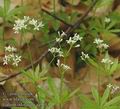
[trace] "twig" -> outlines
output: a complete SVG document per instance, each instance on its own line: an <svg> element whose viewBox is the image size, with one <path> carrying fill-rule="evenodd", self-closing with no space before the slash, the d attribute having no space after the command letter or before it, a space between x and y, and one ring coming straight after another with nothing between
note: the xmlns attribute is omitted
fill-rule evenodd
<svg viewBox="0 0 120 109"><path fill-rule="evenodd" d="M93 8L97 2L99 0L95 0L91 7L87 10L85 14L75 23L74 23L73 27L69 27L66 32L67 36L67 39L75 29L79 27L79 26L89 13ZM40 56L39 59L34 62L33 65L35 65L41 61L49 52L48 50L44 52L43 55ZM12 75L2 80L0 80L0 82L2 82L13 78L21 74L23 72L19 72L17 73ZM31 64L27 66L24 70L27 70L33 66ZM57 43L56 42L52 45L55 46Z"/></svg>
<svg viewBox="0 0 120 109"><path fill-rule="evenodd" d="M71 27L72 27L74 26L66 22L60 18L55 15L56 14L51 14L51 13L42 8L42 11L51 16L57 20Z"/></svg>

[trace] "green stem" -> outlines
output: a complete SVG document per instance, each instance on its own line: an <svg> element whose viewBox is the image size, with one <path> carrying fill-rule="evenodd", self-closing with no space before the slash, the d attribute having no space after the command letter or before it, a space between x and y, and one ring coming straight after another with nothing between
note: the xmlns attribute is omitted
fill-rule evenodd
<svg viewBox="0 0 120 109"><path fill-rule="evenodd" d="M60 97L62 97L62 93L63 93L63 83L64 83L64 72L61 72L61 78L60 79L61 79L61 83L60 83ZM60 109L62 109L62 104L60 103ZM60 98L60 99L62 99Z"/></svg>
<svg viewBox="0 0 120 109"><path fill-rule="evenodd" d="M69 54L73 46L74 45L70 45L70 46L67 52L65 57L67 57Z"/></svg>
<svg viewBox="0 0 120 109"><path fill-rule="evenodd" d="M98 72L98 92L100 92L100 76ZM99 106L100 104L100 95L99 97Z"/></svg>

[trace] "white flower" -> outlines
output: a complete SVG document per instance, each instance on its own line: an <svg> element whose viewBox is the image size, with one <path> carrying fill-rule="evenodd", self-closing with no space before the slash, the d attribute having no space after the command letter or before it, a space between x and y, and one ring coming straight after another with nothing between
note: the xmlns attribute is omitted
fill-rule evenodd
<svg viewBox="0 0 120 109"><path fill-rule="evenodd" d="M63 57L63 53L60 49L60 48L53 47L50 49L47 50L53 54L58 54L58 56Z"/></svg>
<svg viewBox="0 0 120 109"><path fill-rule="evenodd" d="M116 85L108 84L107 87L111 89L111 94L113 94L119 90L120 88L120 87Z"/></svg>
<svg viewBox="0 0 120 109"><path fill-rule="evenodd" d="M99 38L96 38L93 43L95 43L97 46L97 48L102 49L103 48L104 49L108 49L109 45L105 44L104 41Z"/></svg>
<svg viewBox="0 0 120 109"><path fill-rule="evenodd" d="M80 41L84 38L80 37L80 35L76 33L75 32L75 36L74 34L73 40L77 42L78 41Z"/></svg>
<svg viewBox="0 0 120 109"><path fill-rule="evenodd" d="M107 17L105 17L105 21L104 19L105 23L110 23L111 21L111 19Z"/></svg>
<svg viewBox="0 0 120 109"><path fill-rule="evenodd" d="M17 19L19 20L15 20L15 24L14 25L13 30L15 30L15 33L19 33L22 29L27 29L27 27L26 20L22 19Z"/></svg>
<svg viewBox="0 0 120 109"><path fill-rule="evenodd" d="M21 62L21 56L15 55L13 59L13 65L18 66L19 62Z"/></svg>
<svg viewBox="0 0 120 109"><path fill-rule="evenodd" d="M9 54L7 53L8 54L3 57L3 65L7 65L12 63L12 65L18 66L18 65L21 60L21 56L19 56L14 52L18 50L17 49L13 47L9 46L7 47L5 47L5 51L7 52L11 52Z"/></svg>
<svg viewBox="0 0 120 109"><path fill-rule="evenodd" d="M39 22L33 18L33 19L29 21L29 24L34 26L34 30L38 30L37 31L45 25L41 22L43 21Z"/></svg>
<svg viewBox="0 0 120 109"><path fill-rule="evenodd" d="M38 30L44 26L44 25L41 20L40 22L34 19L35 18L32 19L28 16L24 16L24 18L22 19L15 20L15 23L13 28L15 31L15 33L19 33L20 31L26 29L30 29L26 27L28 27L32 25L35 27L33 29L38 31Z"/></svg>
<svg viewBox="0 0 120 109"><path fill-rule="evenodd" d="M7 65L10 60L9 56L5 55L3 59L3 65Z"/></svg>
<svg viewBox="0 0 120 109"><path fill-rule="evenodd" d="M112 84L108 84L107 87L111 89L113 85Z"/></svg>
<svg viewBox="0 0 120 109"><path fill-rule="evenodd" d="M67 36L67 35L63 30L61 34L58 30L58 33L59 37Z"/></svg>
<svg viewBox="0 0 120 109"><path fill-rule="evenodd" d="M60 43L61 42L64 40L61 38L56 38L56 42Z"/></svg>
<svg viewBox="0 0 120 109"><path fill-rule="evenodd" d="M102 43L100 48L108 49L109 47L109 45L103 43L103 45Z"/></svg>
<svg viewBox="0 0 120 109"><path fill-rule="evenodd" d="M26 22L30 20L30 17L28 16L24 16L24 21Z"/></svg>
<svg viewBox="0 0 120 109"><path fill-rule="evenodd" d="M76 47L80 47L80 44L77 44L75 47L78 48Z"/></svg>
<svg viewBox="0 0 120 109"><path fill-rule="evenodd" d="M89 55L84 53L85 52L81 52L82 56L81 54L81 58L82 60L89 59Z"/></svg>
<svg viewBox="0 0 120 109"><path fill-rule="evenodd" d="M38 24L37 23L38 21L33 18L33 19L29 21L29 24L34 26Z"/></svg>
<svg viewBox="0 0 120 109"><path fill-rule="evenodd" d="M73 45L77 42L71 38L73 37L71 37L67 40L66 41L67 43L71 45Z"/></svg>
<svg viewBox="0 0 120 109"><path fill-rule="evenodd" d="M68 65L62 64L61 63L61 68L66 71L71 69Z"/></svg>
<svg viewBox="0 0 120 109"><path fill-rule="evenodd" d="M34 25L34 27L35 25L34 30L38 30L44 26L45 25L41 22L43 21L39 22L38 24Z"/></svg>
<svg viewBox="0 0 120 109"><path fill-rule="evenodd" d="M69 45L73 45L77 42L82 40L84 38L80 37L77 33L73 36L75 37L71 37L66 41Z"/></svg>
<svg viewBox="0 0 120 109"><path fill-rule="evenodd" d="M17 50L17 49L9 45L8 47L5 47L5 51L8 52L16 52Z"/></svg>
<svg viewBox="0 0 120 109"><path fill-rule="evenodd" d="M115 85L113 86L112 87L111 94L113 94L119 90L120 88L119 86Z"/></svg>
<svg viewBox="0 0 120 109"><path fill-rule="evenodd" d="M57 63L57 64L55 65L60 66L60 60L58 58Z"/></svg>
<svg viewBox="0 0 120 109"><path fill-rule="evenodd" d="M108 58L103 58L101 61L102 63L107 64L113 64L113 62Z"/></svg>
<svg viewBox="0 0 120 109"><path fill-rule="evenodd" d="M93 43L97 44L98 45L104 42L102 41L104 40L99 39L101 38L96 38Z"/></svg>

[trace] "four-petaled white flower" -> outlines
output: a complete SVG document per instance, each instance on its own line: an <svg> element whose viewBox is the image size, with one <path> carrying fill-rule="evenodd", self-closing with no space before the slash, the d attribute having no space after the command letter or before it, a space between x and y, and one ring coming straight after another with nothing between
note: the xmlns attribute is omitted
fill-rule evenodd
<svg viewBox="0 0 120 109"><path fill-rule="evenodd" d="M13 65L18 66L19 62L21 62L21 56L15 55L13 59Z"/></svg>
<svg viewBox="0 0 120 109"><path fill-rule="evenodd" d="M16 48L9 45L8 47L5 47L5 51L8 52L16 52L18 50Z"/></svg>
<svg viewBox="0 0 120 109"><path fill-rule="evenodd" d="M89 55L84 53L85 52L81 52L82 56L81 54L81 59L84 60L89 59Z"/></svg>
<svg viewBox="0 0 120 109"><path fill-rule="evenodd" d="M12 63L12 65L17 66L18 66L18 65L21 61L21 56L20 56L15 53L17 50L16 48L9 46L7 47L5 47L5 53L6 53L4 57L3 58L3 65L7 65Z"/></svg>
<svg viewBox="0 0 120 109"><path fill-rule="evenodd" d="M3 65L7 65L10 60L10 57L6 55L5 55L3 59Z"/></svg>

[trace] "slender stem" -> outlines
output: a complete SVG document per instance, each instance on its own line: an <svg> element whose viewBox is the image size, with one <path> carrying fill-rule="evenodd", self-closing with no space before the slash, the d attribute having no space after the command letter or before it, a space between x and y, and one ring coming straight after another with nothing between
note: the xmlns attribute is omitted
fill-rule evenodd
<svg viewBox="0 0 120 109"><path fill-rule="evenodd" d="M99 73L97 74L98 78L98 92L100 92L100 77ZM100 104L100 95L99 97L99 106Z"/></svg>
<svg viewBox="0 0 120 109"><path fill-rule="evenodd" d="M60 87L60 97L62 97L63 89L64 77L64 72L61 72L61 76L60 80L61 78ZM63 106L60 102L60 109L62 109L62 105Z"/></svg>
<svg viewBox="0 0 120 109"><path fill-rule="evenodd" d="M69 54L73 46L73 44L71 45L70 46L67 52L65 57L67 57Z"/></svg>
<svg viewBox="0 0 120 109"><path fill-rule="evenodd" d="M21 32L20 41L20 49L22 46L23 36Z"/></svg>

